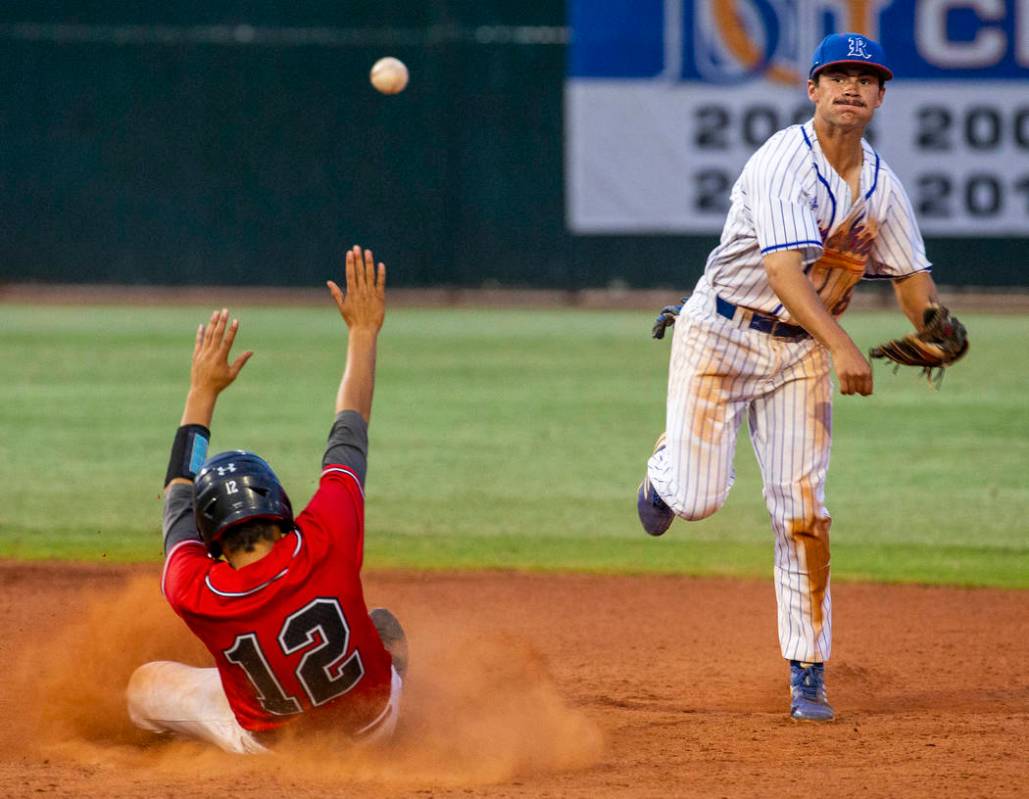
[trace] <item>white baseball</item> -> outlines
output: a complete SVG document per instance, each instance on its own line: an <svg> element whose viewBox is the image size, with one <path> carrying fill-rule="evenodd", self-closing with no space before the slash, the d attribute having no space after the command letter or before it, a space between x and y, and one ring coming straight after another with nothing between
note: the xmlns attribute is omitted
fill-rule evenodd
<svg viewBox="0 0 1029 799"><path fill-rule="evenodd" d="M387 95L396 94L404 90L409 80L409 74L406 65L398 59L393 57L384 57L375 62L370 73L370 80L374 87L380 92Z"/></svg>

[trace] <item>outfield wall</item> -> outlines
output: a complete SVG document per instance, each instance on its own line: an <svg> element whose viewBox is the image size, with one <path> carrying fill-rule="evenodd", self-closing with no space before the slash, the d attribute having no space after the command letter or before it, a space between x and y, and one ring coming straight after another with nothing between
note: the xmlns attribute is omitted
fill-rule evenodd
<svg viewBox="0 0 1029 799"><path fill-rule="evenodd" d="M459 2L313 2L301 4L177 0L130 9L127 4L14 0L0 4L0 134L0 282L311 285L319 283L347 245L356 241L376 249L390 263L395 286L689 287L699 272L715 235L571 234L566 226L564 108L569 32L564 4L542 0ZM1026 237L928 239L940 283L988 286L1028 285ZM412 86L398 97L383 98L367 86L370 63L387 52L404 59L411 68Z"/></svg>

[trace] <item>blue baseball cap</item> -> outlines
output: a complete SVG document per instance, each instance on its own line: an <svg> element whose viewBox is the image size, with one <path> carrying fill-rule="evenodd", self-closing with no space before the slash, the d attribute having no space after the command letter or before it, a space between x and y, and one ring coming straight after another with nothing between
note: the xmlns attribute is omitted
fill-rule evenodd
<svg viewBox="0 0 1029 799"><path fill-rule="evenodd" d="M884 80L890 80L893 76L892 70L887 66L884 51L877 42L861 34L855 33L840 33L826 36L815 50L809 75L810 80L827 67L837 65L845 65L866 66L878 72Z"/></svg>

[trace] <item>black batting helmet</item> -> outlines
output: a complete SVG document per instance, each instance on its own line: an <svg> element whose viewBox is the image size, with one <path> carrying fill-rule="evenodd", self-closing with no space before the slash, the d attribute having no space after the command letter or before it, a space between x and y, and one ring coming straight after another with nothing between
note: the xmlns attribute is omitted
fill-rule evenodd
<svg viewBox="0 0 1029 799"><path fill-rule="evenodd" d="M195 515L197 526L211 555L218 558L222 553L221 540L226 530L243 522L255 520L266 520L279 523L286 531L293 526L293 516L290 500L269 464L254 453L238 450L219 453L206 461L194 480Z"/></svg>

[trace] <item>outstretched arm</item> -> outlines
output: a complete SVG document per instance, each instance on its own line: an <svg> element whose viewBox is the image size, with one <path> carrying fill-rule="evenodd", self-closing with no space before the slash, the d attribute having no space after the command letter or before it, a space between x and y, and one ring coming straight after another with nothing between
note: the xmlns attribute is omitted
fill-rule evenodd
<svg viewBox="0 0 1029 799"><path fill-rule="evenodd" d="M374 385L377 337L383 323L385 311L385 266L380 263L376 269L372 253L356 246L346 254L346 293L335 283L328 280L327 285L349 330L346 367L336 396L336 415L323 458L323 467L338 465L349 467L364 486L367 467L368 441L367 423L370 417Z"/></svg>
<svg viewBox="0 0 1029 799"><path fill-rule="evenodd" d="M189 471L188 466L180 460L190 456L183 448L191 448L192 438L185 442L179 440L191 432L203 434L205 448L216 403L220 393L234 381L245 364L252 355L252 351L246 351L229 364L228 358L238 330L238 320L229 321L228 309L213 312L207 325L201 324L197 330L193 353L189 389L172 453L172 457L166 481L166 491L172 484L191 483L192 479L181 474Z"/></svg>
<svg viewBox="0 0 1029 799"><path fill-rule="evenodd" d="M335 410L337 414L346 410L357 411L367 424L370 418L374 387L377 337L384 321L386 266L380 262L376 268L372 252L355 246L346 254L346 292L344 293L334 281L327 281L327 285L348 328L348 342L346 366L337 394Z"/></svg>
<svg viewBox="0 0 1029 799"><path fill-rule="evenodd" d="M194 519L193 478L205 459L214 409L220 393L233 382L253 353L248 350L229 364L228 357L238 329L238 320L229 323L227 309L213 312L207 325L200 324L197 330L192 358L190 384L180 425L176 432L166 473L163 522L164 548L167 555L178 543L201 540Z"/></svg>

